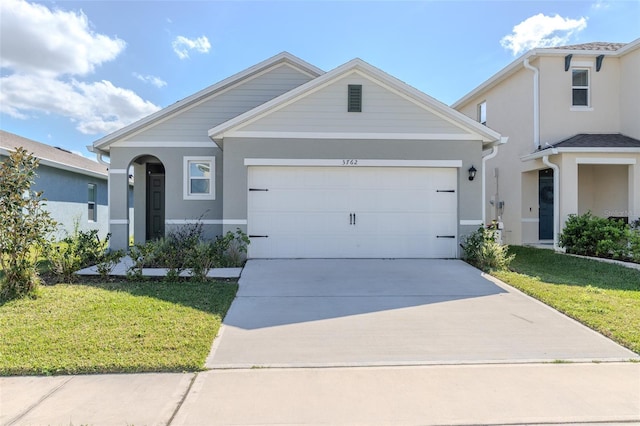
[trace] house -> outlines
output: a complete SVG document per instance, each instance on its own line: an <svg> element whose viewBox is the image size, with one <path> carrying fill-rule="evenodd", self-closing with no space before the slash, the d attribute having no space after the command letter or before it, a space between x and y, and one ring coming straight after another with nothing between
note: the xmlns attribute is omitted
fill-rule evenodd
<svg viewBox="0 0 640 426"><path fill-rule="evenodd" d="M105 238L108 231L107 177L107 168L91 160L58 147L54 147L38 142L4 131L0 130L0 162L18 147L22 147L39 160L39 166L36 171L37 175L32 189L36 191L43 191L43 197L47 199L46 208L59 225L56 238L63 238L74 231L76 225L80 231L97 230L100 237Z"/></svg>
<svg viewBox="0 0 640 426"><path fill-rule="evenodd" d="M458 258L460 237L475 230L482 222L482 180L471 178L469 169L482 171L482 154L504 141L499 134L358 58L326 72L284 51L99 140L90 147L102 161L109 159L110 225L112 248L125 248L132 220L136 243L165 235L177 226L202 223L207 236L214 236L241 228L251 239L249 258ZM133 170L135 185L133 214L129 214L126 192L129 170Z"/></svg>
<svg viewBox="0 0 640 426"><path fill-rule="evenodd" d="M504 222L503 237L508 244L554 244L557 249L559 233L570 214L583 214L589 211L600 217L614 217L632 221L640 217L640 107L637 101L640 97L640 38L630 43L592 43L552 48L542 48L529 51L452 105L453 108L509 137L509 143L487 158L486 181L486 217Z"/></svg>

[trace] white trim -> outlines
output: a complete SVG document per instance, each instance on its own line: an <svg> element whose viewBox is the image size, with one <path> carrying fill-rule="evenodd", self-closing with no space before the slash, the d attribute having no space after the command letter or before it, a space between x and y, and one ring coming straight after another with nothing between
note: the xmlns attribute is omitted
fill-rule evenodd
<svg viewBox="0 0 640 426"><path fill-rule="evenodd" d="M462 167L462 160L383 160L361 159L285 159L259 158L245 158L244 163L245 166L296 166L319 167L428 167L451 168L458 168Z"/></svg>
<svg viewBox="0 0 640 426"><path fill-rule="evenodd" d="M109 220L109 222L110 225L127 225L129 224L129 220L127 219L113 219Z"/></svg>
<svg viewBox="0 0 640 426"><path fill-rule="evenodd" d="M228 137L247 138L276 138L305 139L352 139L395 140L446 140L473 141L480 140L476 135L455 133L382 133L378 132L374 133L362 132L293 132L271 131L232 131L224 135L227 139Z"/></svg>
<svg viewBox="0 0 640 426"><path fill-rule="evenodd" d="M521 218L521 222L526 223L539 223L539 218Z"/></svg>
<svg viewBox="0 0 640 426"><path fill-rule="evenodd" d="M577 112L590 112L594 111L594 108L589 106L571 106L570 109L570 111Z"/></svg>
<svg viewBox="0 0 640 426"><path fill-rule="evenodd" d="M127 169L109 169L108 171L110 175L115 174L127 174Z"/></svg>
<svg viewBox="0 0 640 426"><path fill-rule="evenodd" d="M460 220L459 223L462 226L479 226L484 225L484 224L483 220L479 219L481 220Z"/></svg>
<svg viewBox="0 0 640 426"><path fill-rule="evenodd" d="M216 148L216 144L210 140L205 142L201 141L186 142L188 141L118 141L111 144L110 146L116 147L127 148L191 148Z"/></svg>
<svg viewBox="0 0 640 426"><path fill-rule="evenodd" d="M604 157L600 158L585 158L577 157L576 160L576 164L598 164L621 165L635 165L637 162L635 158L608 158Z"/></svg>
<svg viewBox="0 0 640 426"><path fill-rule="evenodd" d="M183 156L183 200L215 200L216 173L215 170L215 156ZM190 194L190 182L191 178L189 172L189 162L195 162L210 163L209 192L210 193L202 194Z"/></svg>
<svg viewBox="0 0 640 426"><path fill-rule="evenodd" d="M201 223L205 225L247 225L247 219L167 219L165 221L165 225L179 225L194 224Z"/></svg>

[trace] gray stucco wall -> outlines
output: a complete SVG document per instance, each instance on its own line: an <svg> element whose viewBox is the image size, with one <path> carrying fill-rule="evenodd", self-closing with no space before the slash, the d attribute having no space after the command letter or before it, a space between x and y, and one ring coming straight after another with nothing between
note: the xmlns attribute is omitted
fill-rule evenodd
<svg viewBox="0 0 640 426"><path fill-rule="evenodd" d="M482 143L475 141L364 140L269 139L226 138L224 148L224 179L223 186L226 199L223 208L223 219L247 219L247 168L244 164L244 158L305 159L346 159L423 160L462 160L462 166L458 170L458 222L478 220L482 218L481 194L482 188ZM458 234L460 238L477 229L478 225L458 225ZM476 180L468 181L468 170L472 164L478 170ZM239 227L245 231L247 226L224 225L222 231L233 230Z"/></svg>

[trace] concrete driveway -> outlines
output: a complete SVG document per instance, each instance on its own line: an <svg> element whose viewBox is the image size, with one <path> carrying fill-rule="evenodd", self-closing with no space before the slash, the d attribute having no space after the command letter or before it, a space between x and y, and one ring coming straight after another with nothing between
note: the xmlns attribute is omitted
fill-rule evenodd
<svg viewBox="0 0 640 426"><path fill-rule="evenodd" d="M227 315L221 332L207 361L207 368L386 366L444 364L509 363L564 361L612 361L638 359L637 355L552 309L484 274L460 260L385 260L323 259L319 260L249 260L242 274L238 295Z"/></svg>

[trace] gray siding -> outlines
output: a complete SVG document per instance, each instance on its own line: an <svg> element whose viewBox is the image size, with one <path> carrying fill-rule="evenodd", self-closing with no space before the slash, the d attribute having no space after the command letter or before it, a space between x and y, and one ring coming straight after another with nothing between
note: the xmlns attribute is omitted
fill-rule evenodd
<svg viewBox="0 0 640 426"><path fill-rule="evenodd" d="M60 239L73 232L77 223L80 231L98 230L100 238L105 238L108 231L108 194L106 177L102 179L44 165L40 165L36 170L37 176L31 190L36 191L43 191L43 196L46 200L46 208L59 225L58 230L55 234L55 239ZM88 221L88 183L96 184L97 192L96 206L97 210L97 222ZM0 156L0 161L7 157Z"/></svg>
<svg viewBox="0 0 640 426"><path fill-rule="evenodd" d="M311 80L309 76L286 64L282 64L265 73L245 82L200 104L183 111L137 135L133 136L130 140L155 142L156 141L208 141L208 130L213 127L249 110Z"/></svg>
<svg viewBox="0 0 640 426"><path fill-rule="evenodd" d="M456 134L463 132L459 127L396 93L356 72L354 72L301 99L238 130L245 131L331 132L402 133ZM347 88L349 84L362 84L362 112L347 112Z"/></svg>

